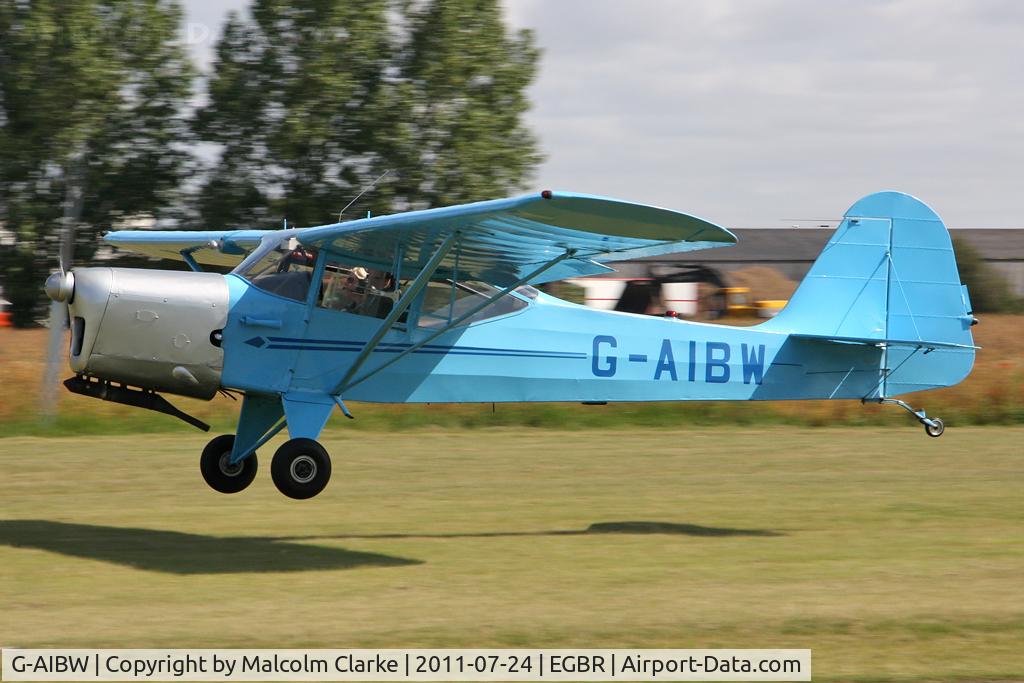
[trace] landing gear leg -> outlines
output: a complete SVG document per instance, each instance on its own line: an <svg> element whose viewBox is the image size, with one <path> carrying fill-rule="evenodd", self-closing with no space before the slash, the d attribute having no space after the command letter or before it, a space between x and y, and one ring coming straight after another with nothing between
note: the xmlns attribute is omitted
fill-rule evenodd
<svg viewBox="0 0 1024 683"><path fill-rule="evenodd" d="M875 401L881 404L894 404L904 409L911 414L923 425L926 432L930 437L940 437L944 432L944 421L938 417L928 418L924 410L916 411L904 401L898 399L886 398L880 398Z"/></svg>
<svg viewBox="0 0 1024 683"><path fill-rule="evenodd" d="M231 463L232 450L235 439L235 435L221 435L211 440L203 450L200 460L200 469L204 479L210 487L219 492L228 494L240 492L250 485L257 473L258 464L255 452L239 462Z"/></svg>
<svg viewBox="0 0 1024 683"><path fill-rule="evenodd" d="M280 492L293 499L308 499L320 493L328 483L331 475L331 461L325 449L316 440L305 438L295 438L284 443L274 455L271 466L272 479Z"/></svg>

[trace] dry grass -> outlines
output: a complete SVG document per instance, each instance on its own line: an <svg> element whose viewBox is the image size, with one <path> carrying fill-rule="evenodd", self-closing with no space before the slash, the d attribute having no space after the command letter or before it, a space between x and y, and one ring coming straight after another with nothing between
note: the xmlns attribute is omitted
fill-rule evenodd
<svg viewBox="0 0 1024 683"><path fill-rule="evenodd" d="M624 404L600 408L572 405L547 405L502 406L492 414L490 405L448 406L358 406L359 419L350 426L360 429L389 429L397 425L406 428L428 425L472 427L521 424L530 426L559 428L569 424L588 429L619 425L670 426L684 424L717 424L778 422L809 425L850 424L908 424L907 416L895 409L861 405L851 401L747 403L738 411L735 404ZM950 425L977 424L1018 424L1024 421L1024 348L1019 341L1024 334L1024 316L987 315L975 330L976 342L982 346L972 375L958 386L916 395L915 402L926 407L930 414L942 416ZM44 366L46 330L17 331L0 328L0 423L19 433L36 433L40 428L35 421ZM65 433L186 429L170 418L70 394L61 390L62 427ZM202 419L227 428L237 413L237 404L221 397L211 402L175 398L174 402Z"/></svg>
<svg viewBox="0 0 1024 683"><path fill-rule="evenodd" d="M765 266L752 266L733 271L728 274L728 285L734 287L746 287L750 289L749 301L753 302L760 300L789 300L797 287L798 282L788 279L776 269Z"/></svg>

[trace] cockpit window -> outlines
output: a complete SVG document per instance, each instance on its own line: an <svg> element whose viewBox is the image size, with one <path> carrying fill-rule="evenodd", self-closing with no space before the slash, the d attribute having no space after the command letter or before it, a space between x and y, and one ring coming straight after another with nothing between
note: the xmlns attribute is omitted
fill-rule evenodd
<svg viewBox="0 0 1024 683"><path fill-rule="evenodd" d="M394 277L390 272L345 264L332 259L325 265L318 305L323 308L379 318L386 318L400 297Z"/></svg>
<svg viewBox="0 0 1024 683"><path fill-rule="evenodd" d="M254 259L246 259L235 272L259 288L273 294L298 301L305 301L308 294L317 257L317 250L296 245L293 240L283 239L274 246L260 250L260 254L253 253Z"/></svg>
<svg viewBox="0 0 1024 683"><path fill-rule="evenodd" d="M390 270L367 268L329 251L324 254L325 260L315 299L318 308L383 319L392 311L412 281L407 278L397 278ZM401 326L414 317L419 328L440 328L459 320L459 324L468 324L523 310L537 291L527 285L499 298L476 311L464 320L459 319L501 291L492 285L478 281L455 281L451 279L439 279L428 282L418 300L395 321ZM286 233L275 239L268 238L240 264L233 272L264 291L300 302L307 300L318 255L317 250L299 245L293 234Z"/></svg>
<svg viewBox="0 0 1024 683"><path fill-rule="evenodd" d="M444 280L430 282L425 291L418 326L428 328L438 328L449 324L479 306L488 298L497 294L500 290L489 284L477 281L461 281ZM467 324L477 322L521 310L527 306L526 302L510 294L497 299L474 313L460 324Z"/></svg>

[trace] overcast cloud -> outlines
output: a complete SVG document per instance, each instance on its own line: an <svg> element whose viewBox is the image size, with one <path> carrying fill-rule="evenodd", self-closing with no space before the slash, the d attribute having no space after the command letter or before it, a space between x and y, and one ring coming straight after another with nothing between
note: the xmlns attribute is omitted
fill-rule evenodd
<svg viewBox="0 0 1024 683"><path fill-rule="evenodd" d="M901 189L926 200L952 226L1024 226L1024 216L1016 203L1024 179L1024 4L1013 0L938 1L686 0L506 0L507 13L513 26L532 28L544 53L529 121L539 135L547 160L537 173L535 186L610 195L691 212L729 227L784 226L794 218L836 218L861 195L880 189ZM206 65L226 10L246 8L247 0L184 0L191 46L200 65Z"/></svg>

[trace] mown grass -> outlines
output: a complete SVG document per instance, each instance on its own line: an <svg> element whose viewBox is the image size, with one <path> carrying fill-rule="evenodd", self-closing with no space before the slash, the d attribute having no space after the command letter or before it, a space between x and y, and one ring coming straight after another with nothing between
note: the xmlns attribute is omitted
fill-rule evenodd
<svg viewBox="0 0 1024 683"><path fill-rule="evenodd" d="M787 424L811 426L848 425L907 425L912 419L896 408L862 405L855 401L703 403L637 403L591 406L573 404L477 405L390 405L354 404L355 422L335 417L334 426L372 431L431 427L468 428L513 426L584 430L633 427L674 428L684 426ZM7 434L50 434L184 432L192 428L165 416L69 394L61 388L61 412L56 424L41 422L38 417L39 387L43 374L46 330L0 330L0 423ZM988 315L975 330L976 342L982 347L970 378L955 387L917 394L913 400L951 425L1024 424L1024 351L1019 341L1024 331L1024 316ZM232 431L239 404L221 396L211 402L174 398L173 402L223 431Z"/></svg>
<svg viewBox="0 0 1024 683"><path fill-rule="evenodd" d="M0 568L0 643L7 646L158 647L812 647L815 680L1024 680L1024 510L1021 503L1024 427L966 427L932 440L916 429L754 427L743 429L557 431L508 429L331 432L323 439L334 460L333 481L321 496L301 503L280 497L269 481L269 457L279 439L261 451L261 472L251 489L232 497L213 493L200 480L196 459L206 437L199 434L0 439Z"/></svg>

